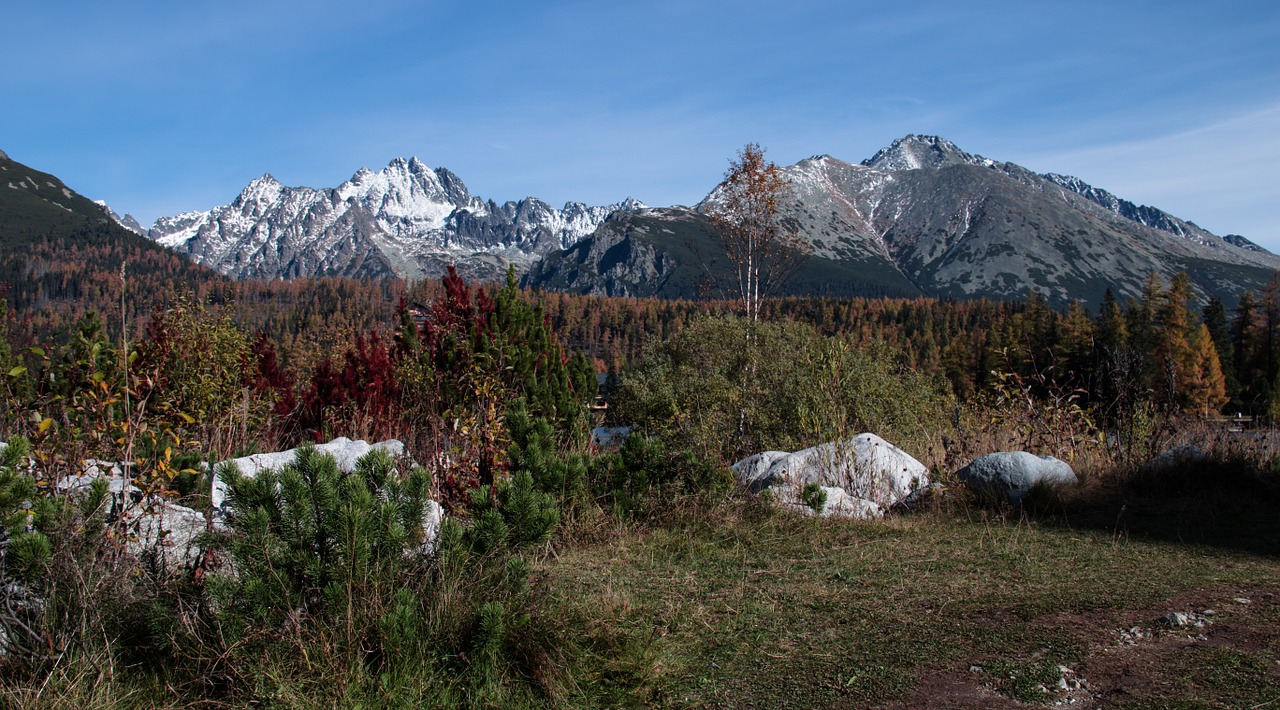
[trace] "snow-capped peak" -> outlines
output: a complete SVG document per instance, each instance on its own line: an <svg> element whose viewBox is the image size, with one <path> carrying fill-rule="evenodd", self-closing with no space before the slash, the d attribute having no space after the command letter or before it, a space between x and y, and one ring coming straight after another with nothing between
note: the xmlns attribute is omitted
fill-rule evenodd
<svg viewBox="0 0 1280 710"><path fill-rule="evenodd" d="M269 203L275 201L285 187L267 172L260 177L255 179L248 184L237 198L236 203L243 205L251 202L260 203Z"/></svg>
<svg viewBox="0 0 1280 710"><path fill-rule="evenodd" d="M922 169L935 169L955 164L991 165L993 161L967 153L948 140L937 136L910 134L902 138L896 140L888 147L880 150L871 158L862 162L864 166L885 171L896 171Z"/></svg>
<svg viewBox="0 0 1280 710"><path fill-rule="evenodd" d="M108 217L119 225L132 232L141 236L146 236L146 231L131 214L126 214L122 217L110 207L105 200L94 200L94 203L102 207Z"/></svg>
<svg viewBox="0 0 1280 710"><path fill-rule="evenodd" d="M522 270L535 258L552 249L565 248L590 233L614 210L644 208L637 200L597 208L573 202L558 210L534 198L500 205L472 196L461 179L445 168L433 169L416 157L396 157L378 172L362 167L336 189L286 188L268 174L251 182L232 204L206 212L158 220L147 236L156 241L189 254L195 260L237 277L292 277L314 273L422 278L442 272L446 264L473 260L470 273L487 278L503 274L508 263Z"/></svg>

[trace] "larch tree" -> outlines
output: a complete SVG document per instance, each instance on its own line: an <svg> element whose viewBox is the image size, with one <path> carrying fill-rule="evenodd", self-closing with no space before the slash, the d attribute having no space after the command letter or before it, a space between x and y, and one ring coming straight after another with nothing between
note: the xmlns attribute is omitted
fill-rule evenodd
<svg viewBox="0 0 1280 710"><path fill-rule="evenodd" d="M762 299L775 294L779 286L796 270L812 251L812 244L801 235L794 224L784 219L783 210L791 195L790 183L780 167L765 158L765 150L753 142L744 147L733 160L707 210L717 239L734 268L737 284L737 295L749 320L758 321Z"/></svg>
<svg viewBox="0 0 1280 710"><path fill-rule="evenodd" d="M1200 323L1192 329L1193 370L1188 378L1184 396L1186 403L1186 409L1196 412L1206 417L1218 413L1229 400L1226 387L1226 382L1219 356L1209 329L1204 323Z"/></svg>

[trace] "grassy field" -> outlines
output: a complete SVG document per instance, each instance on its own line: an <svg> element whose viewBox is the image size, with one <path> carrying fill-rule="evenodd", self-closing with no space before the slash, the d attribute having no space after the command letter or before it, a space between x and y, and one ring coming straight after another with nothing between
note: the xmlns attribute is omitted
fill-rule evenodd
<svg viewBox="0 0 1280 710"><path fill-rule="evenodd" d="M550 608L581 647L574 704L607 706L748 707L1022 707L1026 706L1240 708L1280 707L1280 525L1269 506L1187 498L1068 503L1034 515L969 507L869 522L805 519L777 513L761 503L734 497L676 505L662 524L620 532L609 542L577 547L547 560L540 570L554 595ZM1185 614L1172 625L1159 619L1176 611Z"/></svg>

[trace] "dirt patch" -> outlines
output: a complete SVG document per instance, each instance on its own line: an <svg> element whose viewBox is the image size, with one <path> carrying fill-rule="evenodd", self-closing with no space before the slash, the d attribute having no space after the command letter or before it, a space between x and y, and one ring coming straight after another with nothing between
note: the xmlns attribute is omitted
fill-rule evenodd
<svg viewBox="0 0 1280 710"><path fill-rule="evenodd" d="M975 710L982 709L1001 710L1026 707L1026 705L1003 695L993 688L990 679L975 670L947 670L922 672L918 677L914 692L908 700L876 707L895 710L926 707L948 710Z"/></svg>
<svg viewBox="0 0 1280 710"><path fill-rule="evenodd" d="M1033 626L1072 639L1084 655L1068 666L1034 653L1023 657L969 659L960 667L928 669L920 674L910 698L885 708L915 708L1109 707L1148 703L1155 698L1203 703L1210 707L1280 707L1280 587L1256 585L1193 590L1155 605L1080 613L1058 613L1031 620ZM1000 623L1009 619L997 613L989 622Z"/></svg>

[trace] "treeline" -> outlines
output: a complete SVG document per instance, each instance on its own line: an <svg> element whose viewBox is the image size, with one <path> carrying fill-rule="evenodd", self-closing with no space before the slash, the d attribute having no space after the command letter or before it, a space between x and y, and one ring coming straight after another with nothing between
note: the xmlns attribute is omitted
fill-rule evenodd
<svg viewBox="0 0 1280 710"><path fill-rule="evenodd" d="M860 344L886 343L904 367L945 378L961 401L989 391L1001 371L1048 386L1075 388L1091 403L1106 405L1121 397L1136 397L1207 413L1223 409L1258 416L1280 413L1277 379L1280 374L1280 281L1256 293L1246 293L1230 313L1217 298L1196 309L1185 275L1166 282L1152 274L1141 296L1122 303L1109 295L1096 313L1076 304L1064 311L1052 310L1036 292L1021 301L800 297L769 300L762 305L762 319L811 324L823 335L840 335ZM273 343L281 371L306 373L353 341L355 334L395 328L401 299L422 311L444 292L440 281L367 280L314 278L285 281L231 281L171 254L128 242L96 239L94 228L37 242L20 260L12 256L0 271L0 291L7 290L12 313L8 327L11 340L19 346L46 342L69 332L89 312L96 312L109 336L119 339L122 322L137 335L153 315L183 298L226 314L238 327ZM701 315L735 313L735 302L601 297L548 291L537 293L550 325L569 348L587 354L597 372L621 372L650 345L672 337Z"/></svg>
<svg viewBox="0 0 1280 710"><path fill-rule="evenodd" d="M815 326L822 334L846 336L863 345L886 343L902 365L918 372L945 377L956 396L965 401L991 389L1002 372L1038 383L1041 395L1049 387L1077 389L1087 402L1106 407L1120 398L1136 398L1204 413L1223 410L1258 416L1280 415L1280 280L1274 280L1260 293L1247 292L1230 313L1216 297L1196 309L1187 275L1181 274L1166 282L1153 273L1140 297L1121 303L1109 293L1096 313L1077 303L1064 311L1052 309L1037 292L1020 301L795 297L770 300L762 306L763 320L800 322ZM540 294L553 325L566 343L589 354L600 371L621 371L650 345L665 341L702 315L734 313L734 302L615 298L549 292Z"/></svg>
<svg viewBox="0 0 1280 710"><path fill-rule="evenodd" d="M88 311L97 311L115 332L119 332L122 314L126 323L138 324L156 308L161 308L175 294L186 292L206 293L230 287L230 281L176 254L156 247L145 239L113 225L98 223L30 238L0 252L0 297L6 298L13 316L9 327L10 337L21 343L47 342L51 337L63 334ZM126 298L120 269L123 264L129 291Z"/></svg>
<svg viewBox="0 0 1280 710"><path fill-rule="evenodd" d="M87 227L68 236L33 241L21 255L13 253L0 264L0 296L9 302L7 326L9 343L20 348L65 342L79 323L92 314L111 341L141 337L153 317L178 303L199 304L215 314L224 314L243 331L262 335L276 346L282 368L309 370L327 353L338 351L357 334L394 327L405 286L403 281L317 277L287 281L232 281L177 255L150 245L100 238L103 229L118 237L116 228ZM420 288L427 295L439 290L438 282Z"/></svg>

